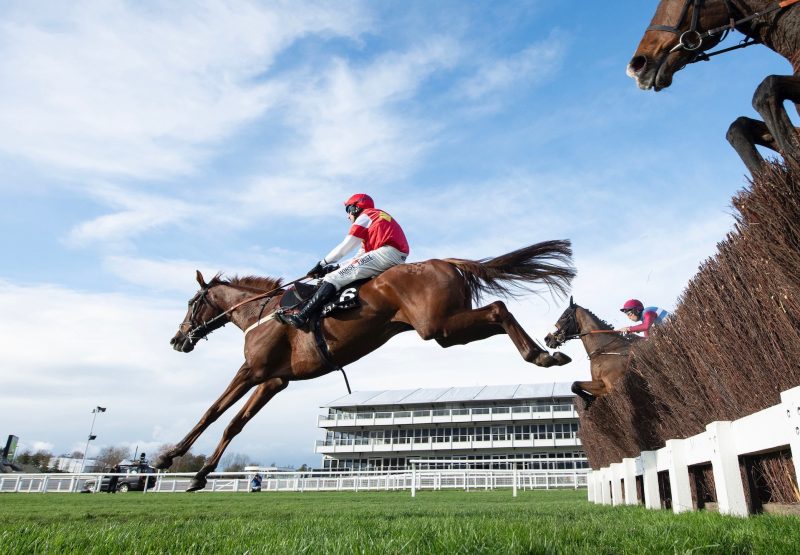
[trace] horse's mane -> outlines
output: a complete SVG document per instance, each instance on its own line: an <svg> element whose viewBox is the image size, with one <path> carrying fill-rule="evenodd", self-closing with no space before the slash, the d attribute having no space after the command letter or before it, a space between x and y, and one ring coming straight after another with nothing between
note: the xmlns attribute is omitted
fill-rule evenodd
<svg viewBox="0 0 800 555"><path fill-rule="evenodd" d="M601 327L601 329L605 329L610 330L615 328L603 319L599 317L590 310L588 308L578 305L583 310L596 320Z"/></svg>
<svg viewBox="0 0 800 555"><path fill-rule="evenodd" d="M234 286L243 289L249 289L257 293L265 292L280 288L282 285L282 279L265 276L233 276L229 278L223 278L221 272L213 277L211 284L215 283Z"/></svg>

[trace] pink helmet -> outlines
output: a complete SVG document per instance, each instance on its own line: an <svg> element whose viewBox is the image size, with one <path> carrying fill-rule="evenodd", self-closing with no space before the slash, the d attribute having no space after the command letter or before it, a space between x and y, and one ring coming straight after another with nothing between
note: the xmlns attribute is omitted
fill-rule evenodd
<svg viewBox="0 0 800 555"><path fill-rule="evenodd" d="M344 203L347 213L356 215L367 208L373 208L375 207L373 199L368 195L364 193L358 193L353 195L348 199Z"/></svg>
<svg viewBox="0 0 800 555"><path fill-rule="evenodd" d="M634 310L637 311L643 311L644 307L642 302L636 299L630 299L625 302L623 306L620 310L623 312L626 312Z"/></svg>

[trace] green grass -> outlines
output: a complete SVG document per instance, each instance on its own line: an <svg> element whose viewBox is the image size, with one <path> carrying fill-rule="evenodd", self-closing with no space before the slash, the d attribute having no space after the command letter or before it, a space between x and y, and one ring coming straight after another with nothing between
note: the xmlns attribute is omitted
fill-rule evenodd
<svg viewBox="0 0 800 555"><path fill-rule="evenodd" d="M651 511L638 507L605 507L587 503L585 491L564 490L523 492L515 499L508 490L482 492L419 492L415 500L406 492L319 493L93 494L0 494L0 548L3 553L119 553L127 555L149 553L577 553L795 553L800 551L800 518L765 515L743 519L702 512L675 515L667 511Z"/></svg>

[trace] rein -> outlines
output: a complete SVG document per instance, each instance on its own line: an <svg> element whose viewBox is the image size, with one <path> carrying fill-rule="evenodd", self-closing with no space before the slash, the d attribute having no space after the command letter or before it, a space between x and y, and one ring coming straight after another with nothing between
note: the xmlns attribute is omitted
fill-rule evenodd
<svg viewBox="0 0 800 555"><path fill-rule="evenodd" d="M235 310L240 307L251 302L264 298L268 299L275 296L275 293L281 291L285 288L308 278L308 276L303 276L280 286L272 290L250 297L239 302L207 321L196 325L188 331L187 336L191 339L198 333L203 331L219 320L225 318ZM222 310L212 302L206 296L208 289L206 288L198 299L198 301L203 300L215 309Z"/></svg>
<svg viewBox="0 0 800 555"><path fill-rule="evenodd" d="M781 0L764 10L755 12L738 20L733 17L732 11L731 0L723 0L729 17L729 23L725 25L711 29L703 33L697 30L700 12L706 0L686 0L683 7L678 21L675 26L655 24L648 27L647 31L655 30L669 32L679 36L679 43L669 51L671 53L682 49L693 52L697 51L695 57L687 63L694 63L700 61L709 61L711 57L759 43L756 39L748 40L749 36L737 45L708 53L701 50L702 42L707 38L721 34L720 41L724 40L730 31L735 30L736 26L746 23L757 18L789 7L795 4L800 0ZM693 9L690 27L687 31L681 32L680 27L687 15L690 5Z"/></svg>

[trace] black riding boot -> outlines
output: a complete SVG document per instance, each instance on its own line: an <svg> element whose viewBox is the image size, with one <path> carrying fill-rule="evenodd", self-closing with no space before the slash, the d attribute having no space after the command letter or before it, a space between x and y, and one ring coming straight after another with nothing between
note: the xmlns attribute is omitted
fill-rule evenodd
<svg viewBox="0 0 800 555"><path fill-rule="evenodd" d="M297 310L280 314L279 318L282 323L289 324L296 328L300 328L306 325L310 317L328 301L336 293L336 288L333 284L324 281L309 300Z"/></svg>

